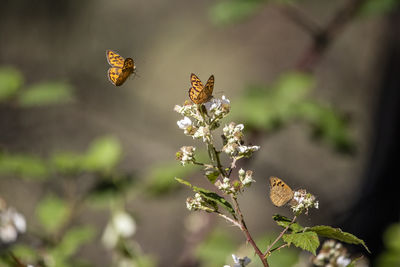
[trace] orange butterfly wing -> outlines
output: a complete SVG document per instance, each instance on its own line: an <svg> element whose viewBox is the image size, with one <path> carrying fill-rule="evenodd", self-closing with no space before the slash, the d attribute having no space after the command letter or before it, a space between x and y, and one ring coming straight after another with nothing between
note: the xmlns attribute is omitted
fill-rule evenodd
<svg viewBox="0 0 400 267"><path fill-rule="evenodd" d="M212 74L204 87L201 81L196 75L192 73L190 79L192 87L189 90L189 96L193 103L197 104L201 104L206 102L211 98L213 90L214 84L214 77Z"/></svg>
<svg viewBox="0 0 400 267"><path fill-rule="evenodd" d="M125 65L124 64L125 59L117 53L111 50L107 50L106 53L106 57L108 62L112 67L116 67L121 68Z"/></svg>
<svg viewBox="0 0 400 267"><path fill-rule="evenodd" d="M117 85L118 80L122 73L122 68L112 67L114 68L109 68L108 73L108 77L110 81L111 82L115 85Z"/></svg>
<svg viewBox="0 0 400 267"><path fill-rule="evenodd" d="M129 58L125 59L118 54L110 50L106 50L106 56L108 63L112 66L108 71L108 77L109 79L114 85L119 86L123 84L131 74L135 72L136 67L132 58Z"/></svg>

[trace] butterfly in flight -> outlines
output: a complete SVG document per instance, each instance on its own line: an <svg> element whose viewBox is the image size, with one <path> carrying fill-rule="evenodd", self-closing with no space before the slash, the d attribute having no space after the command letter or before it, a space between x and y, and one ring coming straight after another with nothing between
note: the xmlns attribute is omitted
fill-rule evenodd
<svg viewBox="0 0 400 267"><path fill-rule="evenodd" d="M275 206L280 207L284 205L293 199L294 195L294 193L292 189L283 181L277 177L271 177L269 178L270 186L270 198L272 202Z"/></svg>
<svg viewBox="0 0 400 267"><path fill-rule="evenodd" d="M106 57L108 62L111 66L112 67L108 69L108 77L111 83L112 83L117 86L119 86L123 84L131 74L135 72L136 68L134 61L132 58L127 58L125 59L121 56L115 52L111 50L107 50L106 53Z"/></svg>
<svg viewBox="0 0 400 267"><path fill-rule="evenodd" d="M193 103L198 104L202 104L209 101L212 97L212 94L215 80L213 75L210 76L205 86L204 87L201 81L196 75L192 73L190 77L191 86L192 86L189 90L189 96Z"/></svg>

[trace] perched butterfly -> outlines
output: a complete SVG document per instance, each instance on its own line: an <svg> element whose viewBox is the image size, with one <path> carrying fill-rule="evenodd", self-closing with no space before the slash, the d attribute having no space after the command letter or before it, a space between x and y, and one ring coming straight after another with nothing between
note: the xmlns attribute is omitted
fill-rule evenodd
<svg viewBox="0 0 400 267"><path fill-rule="evenodd" d="M189 90L189 96L193 103L198 104L202 104L209 101L212 97L212 95L214 84L214 77L212 74L209 78L205 86L204 87L201 81L196 75L192 73L190 78L191 84L192 87Z"/></svg>
<svg viewBox="0 0 400 267"><path fill-rule="evenodd" d="M284 182L280 179L276 177L271 177L269 178L270 186L270 198L272 202L275 206L280 207L284 205L293 199L294 195L294 193L290 187Z"/></svg>
<svg viewBox="0 0 400 267"><path fill-rule="evenodd" d="M107 49L106 53L106 57L108 62L112 67L108 69L108 77L111 82L115 85L118 86L122 85L131 74L135 72L136 67L132 58L129 58L125 59L115 52Z"/></svg>

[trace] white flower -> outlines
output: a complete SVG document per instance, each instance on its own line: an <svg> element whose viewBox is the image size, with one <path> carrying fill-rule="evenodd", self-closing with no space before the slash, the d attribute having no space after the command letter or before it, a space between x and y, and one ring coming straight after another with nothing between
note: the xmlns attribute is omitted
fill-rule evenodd
<svg viewBox="0 0 400 267"><path fill-rule="evenodd" d="M336 261L336 262L339 267L344 267L348 266L351 262L351 259L348 258L342 255L338 257Z"/></svg>
<svg viewBox="0 0 400 267"><path fill-rule="evenodd" d="M235 265L234 263L233 267L244 267L250 263L252 261L246 256L242 258L235 256L237 255L232 254L232 258L233 258Z"/></svg>
<svg viewBox="0 0 400 267"><path fill-rule="evenodd" d="M179 128L184 130L188 128L188 127L192 125L192 121L190 120L191 119L185 116L184 119L177 121L177 124Z"/></svg>
<svg viewBox="0 0 400 267"><path fill-rule="evenodd" d="M132 236L136 231L136 224L132 217L127 213L123 211L118 211L113 217L113 223L115 228L120 235L125 238Z"/></svg>
<svg viewBox="0 0 400 267"><path fill-rule="evenodd" d="M24 233L26 230L26 221L24 216L11 207L8 209L4 201L0 207L0 243L10 243L16 241L18 233Z"/></svg>
<svg viewBox="0 0 400 267"><path fill-rule="evenodd" d="M253 180L252 176L253 172L250 170L249 170L245 172L245 176L244 174L241 179L240 179L243 185L245 186L249 186L254 182L256 181L254 180ZM239 176L240 178L240 173Z"/></svg>
<svg viewBox="0 0 400 267"><path fill-rule="evenodd" d="M136 224L132 217L126 212L121 210L116 212L112 217L105 229L102 236L102 242L104 246L110 249L114 248L117 244L118 240L121 238L128 238L132 236L136 231Z"/></svg>
<svg viewBox="0 0 400 267"><path fill-rule="evenodd" d="M230 104L230 100L229 99L224 96L226 95L222 95L221 102L222 100L222 104L230 105L228 104Z"/></svg>
<svg viewBox="0 0 400 267"><path fill-rule="evenodd" d="M202 126L197 129L197 131L193 134L193 138L198 139L202 138L204 143L205 142L210 139L210 131L208 127L204 127Z"/></svg>
<svg viewBox="0 0 400 267"><path fill-rule="evenodd" d="M176 153L176 156L179 161L180 159L181 164L184 166L186 165L194 162L194 152L196 149L195 147L191 146L184 146L182 147L181 147L180 151Z"/></svg>
<svg viewBox="0 0 400 267"><path fill-rule="evenodd" d="M219 181L215 182L215 186L217 186L217 188L227 194L233 193L237 191L234 187L234 185L233 187L229 178L225 177L222 181L221 183L221 180L217 180Z"/></svg>

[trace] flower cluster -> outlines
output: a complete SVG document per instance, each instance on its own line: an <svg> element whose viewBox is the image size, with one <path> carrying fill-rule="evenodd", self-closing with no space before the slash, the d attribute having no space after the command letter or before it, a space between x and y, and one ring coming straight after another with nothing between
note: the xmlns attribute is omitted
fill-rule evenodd
<svg viewBox="0 0 400 267"><path fill-rule="evenodd" d="M239 178L243 186L249 186L255 181L252 176L253 174L254 173L250 170L245 171L242 169L240 169L238 173L239 174Z"/></svg>
<svg viewBox="0 0 400 267"><path fill-rule="evenodd" d="M230 101L223 95L221 99L217 98L213 98L208 102L202 105L193 104L189 102L185 102L183 106L177 105L173 109L180 114L185 117L177 122L178 127L183 130L186 135L191 136L195 139L203 139L204 142L211 141L211 136L210 131L215 129L220 126L219 121L223 118L229 113L230 109Z"/></svg>
<svg viewBox="0 0 400 267"><path fill-rule="evenodd" d="M228 99L223 95L221 99L217 98L213 98L208 102L204 104L211 120L211 122L215 122L221 119L227 115L229 113L230 109L230 100Z"/></svg>
<svg viewBox="0 0 400 267"><path fill-rule="evenodd" d="M242 258L239 257L233 254L232 253L232 257L234 261L234 263L233 267L244 267L248 265L251 261L247 256L246 256ZM228 265L224 265L224 267L231 267Z"/></svg>
<svg viewBox="0 0 400 267"><path fill-rule="evenodd" d="M24 233L26 230L26 221L23 215L18 212L12 207L7 207L5 201L0 198L0 243L7 244L16 241L18 234Z"/></svg>
<svg viewBox="0 0 400 267"><path fill-rule="evenodd" d="M299 191L294 192L294 196L293 199L291 203L291 207L292 209L295 214L299 214L303 212L304 210L307 215L309 207L310 208L314 208L318 209L319 205L319 202L317 201L315 196L311 194L306 192L307 191L303 189L297 190Z"/></svg>
<svg viewBox="0 0 400 267"><path fill-rule="evenodd" d="M212 203L206 200L200 193L196 193L194 197L194 198L189 197L188 199L187 197L186 203L187 209L191 211L203 210L208 212L212 212L217 210L217 208L214 203Z"/></svg>
<svg viewBox="0 0 400 267"><path fill-rule="evenodd" d="M232 184L230 179L226 177L224 177L222 181L220 180L218 180L215 184L216 187L217 185L217 188L226 194L229 194L234 193L238 191L238 188L233 184Z"/></svg>
<svg viewBox="0 0 400 267"><path fill-rule="evenodd" d="M313 264L317 266L322 266L343 267L348 266L351 262L351 258L350 260L349 255L347 252L346 248L344 248L342 244L333 240L326 240L323 245L321 249L318 254L313 260Z"/></svg>
<svg viewBox="0 0 400 267"><path fill-rule="evenodd" d="M254 151L258 151L260 148L260 146L245 146L243 140L242 141L243 136L243 132L242 132L244 128L243 124L236 124L233 122L223 128L224 140L224 146L221 150L230 156L238 158L245 157L249 157Z"/></svg>
<svg viewBox="0 0 400 267"><path fill-rule="evenodd" d="M192 146L183 146L176 154L176 158L180 161L183 166L188 165L186 164L194 163L195 160L194 155L196 148Z"/></svg>

